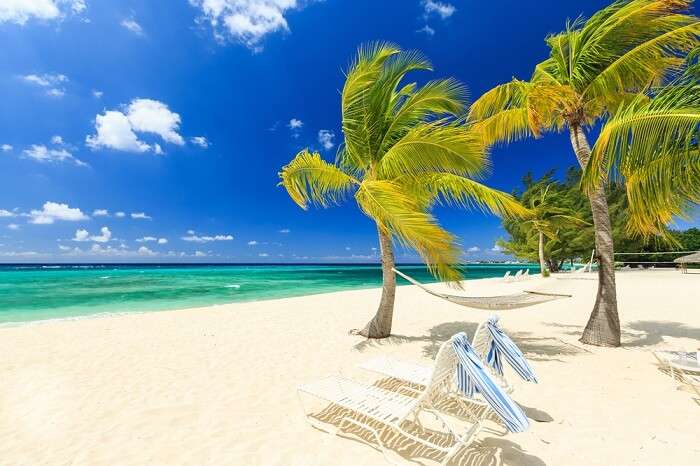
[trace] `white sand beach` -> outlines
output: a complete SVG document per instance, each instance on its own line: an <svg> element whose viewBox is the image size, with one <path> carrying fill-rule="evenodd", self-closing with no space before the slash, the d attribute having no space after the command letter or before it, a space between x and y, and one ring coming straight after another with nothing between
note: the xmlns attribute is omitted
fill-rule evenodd
<svg viewBox="0 0 700 466"><path fill-rule="evenodd" d="M51 322L0 329L0 465L385 465L382 454L363 439L330 436L306 424L299 405L296 386L334 372L367 381L374 379L355 367L362 361L383 353L410 360L430 361L441 342L460 330L471 334L490 312L473 310L438 300L414 287L399 288L392 338L370 342L347 332L365 323L374 312L381 290L373 289L196 309ZM459 453L451 464L541 466L700 464L700 406L691 393L678 389L678 383L658 369L650 350L700 347L700 275L683 275L674 271L620 272L617 277L624 347L615 349L585 347L577 342L595 297L596 281L549 278L507 284L494 278L467 282L465 294L492 295L527 289L572 293L573 298L500 313L502 327L526 353L538 375L540 384L527 384L511 377L517 387L513 396L532 416L552 422L532 422L528 432L503 436L496 424L480 433L476 445ZM434 464L434 458L411 457L407 450L400 453L417 464Z"/></svg>

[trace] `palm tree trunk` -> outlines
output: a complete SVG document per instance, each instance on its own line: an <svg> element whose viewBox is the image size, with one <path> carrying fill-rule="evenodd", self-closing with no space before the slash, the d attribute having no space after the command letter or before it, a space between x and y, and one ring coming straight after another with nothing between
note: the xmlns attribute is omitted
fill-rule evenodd
<svg viewBox="0 0 700 466"><path fill-rule="evenodd" d="M382 269L383 281L382 293L380 303L376 313L372 320L370 320L362 331L357 333L368 338L384 338L389 336L391 332L396 288L396 278L393 270L395 262L391 237L389 233L378 227L378 232L380 245Z"/></svg>
<svg viewBox="0 0 700 466"><path fill-rule="evenodd" d="M595 305L580 341L584 343L600 346L620 346L620 323L618 314L614 265L614 249L612 231L604 186L600 184L589 196L595 232L596 257L598 262L598 288ZM583 130L580 125L570 125L570 139L578 161L582 168L586 166L590 157L591 150Z"/></svg>
<svg viewBox="0 0 700 466"><path fill-rule="evenodd" d="M539 256L539 261L541 270L541 274L544 278L545 274L545 270L546 266L544 256L544 236L542 231L539 231L539 244L538 248Z"/></svg>

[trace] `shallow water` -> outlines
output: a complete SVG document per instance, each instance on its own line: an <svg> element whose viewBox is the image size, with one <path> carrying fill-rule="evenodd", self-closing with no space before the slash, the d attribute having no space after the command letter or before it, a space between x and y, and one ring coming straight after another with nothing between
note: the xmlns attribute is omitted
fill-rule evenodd
<svg viewBox="0 0 700 466"><path fill-rule="evenodd" d="M21 322L85 316L106 313L141 312L194 307L225 303L298 296L325 292L376 287L381 285L381 271L379 265L122 265L97 264L93 265L0 265L0 323ZM532 274L538 271L537 265L505 264L469 264L465 266L465 278L472 279L503 276L509 269L513 273L526 266ZM435 282L423 265L401 265L400 269L422 282ZM399 285L408 283L400 278Z"/></svg>

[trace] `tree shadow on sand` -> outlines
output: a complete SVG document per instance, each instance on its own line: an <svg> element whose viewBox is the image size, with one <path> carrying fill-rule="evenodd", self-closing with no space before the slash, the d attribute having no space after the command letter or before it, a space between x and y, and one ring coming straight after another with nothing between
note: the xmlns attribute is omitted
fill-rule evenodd
<svg viewBox="0 0 700 466"><path fill-rule="evenodd" d="M409 463L421 465L441 462L445 457L445 453L429 447L395 431L374 420L329 403L325 408L310 415L315 423L324 425L323 429L319 424L313 427L326 431L326 426L345 441L359 442L378 451L382 451L376 437L366 429L350 423L343 423L343 419L348 418L354 419L374 429L385 449L387 456L402 463ZM533 466L545 466L544 462L537 457L526 453L519 444L503 438L489 437L481 440L477 434L477 439L472 443L461 448L447 464L455 466L500 466L504 465ZM445 448L451 447L454 443L454 439L451 435L415 424L405 420L401 427L410 435L428 440Z"/></svg>
<svg viewBox="0 0 700 466"><path fill-rule="evenodd" d="M473 335L478 325L472 322L454 321L439 324L429 329L427 334L422 336L415 336L393 335L387 338L379 340L373 339L367 339L358 343L353 347L358 351L362 352L370 348L378 348L414 342L421 342L426 343L422 351L424 356L433 359L436 355L441 345L456 333L464 332L469 336ZM536 361L561 361L557 356L573 356L588 352L584 349L555 337L548 337L538 336L530 332L515 332L507 331L508 334L520 348L528 359Z"/></svg>
<svg viewBox="0 0 700 466"><path fill-rule="evenodd" d="M686 338L700 340L700 328L692 327L680 322L670 321L632 321L634 322L623 323L621 331L622 335L622 347L631 348L638 348L654 346L664 341L663 337ZM582 330L580 326L560 324L556 323L547 323L546 325L563 329L563 333L568 335L580 337Z"/></svg>

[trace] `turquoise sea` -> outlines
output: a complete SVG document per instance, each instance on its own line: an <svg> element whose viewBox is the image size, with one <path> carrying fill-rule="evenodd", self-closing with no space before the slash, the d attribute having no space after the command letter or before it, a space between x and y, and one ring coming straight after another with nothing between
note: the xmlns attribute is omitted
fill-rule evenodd
<svg viewBox="0 0 700 466"><path fill-rule="evenodd" d="M138 312L177 309L233 302L249 301L306 295L334 291L377 287L381 285L381 271L378 265L118 265L111 264L71 265L15 265L0 265L0 324L84 316L108 313ZM467 264L464 269L467 279L503 276L508 269L512 273L522 268L529 268L533 274L539 271L538 265L508 264ZM421 281L434 282L423 265L402 265L398 268ZM400 284L408 283L400 279Z"/></svg>

